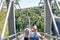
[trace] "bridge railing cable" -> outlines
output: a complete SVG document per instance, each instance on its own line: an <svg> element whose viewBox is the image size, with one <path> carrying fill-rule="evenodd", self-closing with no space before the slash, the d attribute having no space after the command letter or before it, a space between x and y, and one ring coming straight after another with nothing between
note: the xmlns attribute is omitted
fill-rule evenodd
<svg viewBox="0 0 60 40"><path fill-rule="evenodd" d="M60 39L60 38L56 36L53 36L50 34L45 35L51 38ZM44 32L40 32L40 34L46 34Z"/></svg>
<svg viewBox="0 0 60 40"><path fill-rule="evenodd" d="M1 40L4 38L4 34L5 32L8 19L11 6L12 2L12 0L11 0L9 6L6 17L4 23L3 30L2 28Z"/></svg>
<svg viewBox="0 0 60 40"><path fill-rule="evenodd" d="M56 22L55 21L54 17L51 6L49 2L49 0L47 0L48 4L51 14L54 25L56 31L59 37L59 33Z"/></svg>
<svg viewBox="0 0 60 40"><path fill-rule="evenodd" d="M4 39L4 40L8 40L8 39L13 37L17 35L18 36L21 36L19 37L20 39L24 37L22 33L23 32L20 32L9 36L5 38ZM51 38L60 39L59 37L50 35L50 34L45 35ZM40 34L44 34L46 33L40 32ZM19 35L19 34L20 34L21 35Z"/></svg>
<svg viewBox="0 0 60 40"><path fill-rule="evenodd" d="M4 40L9 40L7 39L12 38L16 36L21 36L18 38L22 38L23 36L22 32L19 32L17 33L4 38Z"/></svg>

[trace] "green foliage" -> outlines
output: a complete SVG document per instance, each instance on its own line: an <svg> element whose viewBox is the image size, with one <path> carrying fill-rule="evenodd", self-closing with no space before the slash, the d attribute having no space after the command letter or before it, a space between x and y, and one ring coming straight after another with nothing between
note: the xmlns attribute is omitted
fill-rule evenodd
<svg viewBox="0 0 60 40"><path fill-rule="evenodd" d="M20 0L16 0L16 3L20 2L18 1Z"/></svg>
<svg viewBox="0 0 60 40"><path fill-rule="evenodd" d="M53 13L57 15L58 16L60 16L60 12L56 4L57 3L53 3L52 5L52 9ZM60 4L60 3L59 2L59 4Z"/></svg>
<svg viewBox="0 0 60 40"><path fill-rule="evenodd" d="M2 11L1 13L0 11L0 32L1 32L4 20L5 19L6 11Z"/></svg>
<svg viewBox="0 0 60 40"><path fill-rule="evenodd" d="M20 28L19 31L23 31L23 30L28 23L29 25L29 18L30 16L30 20L31 26L36 25L37 25L39 31L44 31L44 17L41 16L41 12L44 16L43 11L44 13L43 8L37 7L33 7L35 8L29 8L20 10L16 10L16 24L17 26L16 27ZM18 30L18 29L17 28L17 30Z"/></svg>
<svg viewBox="0 0 60 40"><path fill-rule="evenodd" d="M5 19L6 15L6 10L2 10L0 13L0 36L2 31L2 30ZM5 37L8 36L8 25L5 32Z"/></svg>

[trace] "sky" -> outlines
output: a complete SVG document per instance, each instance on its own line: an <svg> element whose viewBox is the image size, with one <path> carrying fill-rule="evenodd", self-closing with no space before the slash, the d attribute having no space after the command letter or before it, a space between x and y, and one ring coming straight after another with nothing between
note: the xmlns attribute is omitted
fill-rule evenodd
<svg viewBox="0 0 60 40"><path fill-rule="evenodd" d="M20 0L19 3L21 8L28 8L29 7L38 6L38 5L40 1L41 0ZM16 5L17 9L19 9L18 5ZM60 0L56 0L59 1L60 1ZM0 1L1 3L1 0Z"/></svg>
<svg viewBox="0 0 60 40"><path fill-rule="evenodd" d="M20 3L19 1L21 8L25 8L29 7L38 6L38 5L40 1L41 0L20 0ZM59 1L60 1L60 0L57 0Z"/></svg>
<svg viewBox="0 0 60 40"><path fill-rule="evenodd" d="M28 8L26 7L38 6L38 4L40 0L21 0L20 3L21 8L26 8L24 7Z"/></svg>

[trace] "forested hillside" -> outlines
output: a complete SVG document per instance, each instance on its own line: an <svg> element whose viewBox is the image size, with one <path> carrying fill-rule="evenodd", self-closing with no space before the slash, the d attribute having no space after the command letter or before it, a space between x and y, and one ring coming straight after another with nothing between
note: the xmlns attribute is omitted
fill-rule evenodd
<svg viewBox="0 0 60 40"><path fill-rule="evenodd" d="M44 28L44 9L41 7L35 7L33 8L28 8L20 10L16 10L16 25L19 30L19 27L21 32L24 28L25 28L28 23L29 25L29 16L30 18L30 22L31 26L37 25L35 26L37 26L39 31L44 31L43 26ZM17 29L17 31L18 31L18 30Z"/></svg>
<svg viewBox="0 0 60 40"><path fill-rule="evenodd" d="M29 25L29 16L30 18L31 16L30 21L31 26L36 25L38 28L38 30L43 32L44 30L44 8L42 7L34 7L32 8L28 8L20 10L16 10L16 22L17 32L20 31L21 31L25 28L28 23ZM53 13L58 16L60 16L60 12L57 7L56 3L52 3L52 7L51 5ZM60 4L60 3L59 2L59 4ZM19 29L19 30L18 31L18 29Z"/></svg>

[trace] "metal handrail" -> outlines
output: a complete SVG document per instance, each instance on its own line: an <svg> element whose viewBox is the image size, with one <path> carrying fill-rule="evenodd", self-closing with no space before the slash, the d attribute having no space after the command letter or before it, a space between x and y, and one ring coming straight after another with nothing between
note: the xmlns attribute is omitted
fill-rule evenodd
<svg viewBox="0 0 60 40"><path fill-rule="evenodd" d="M51 38L60 39L60 37L54 36L47 34L47 36L49 36Z"/></svg>
<svg viewBox="0 0 60 40"><path fill-rule="evenodd" d="M13 0L11 0L11 3L10 1L9 7L7 13L4 24L2 32L1 39L5 38L4 37L4 34L5 32L8 19L11 6Z"/></svg>
<svg viewBox="0 0 60 40"><path fill-rule="evenodd" d="M4 39L8 39L16 36L19 37L17 36L22 34L22 32L20 32L15 34L14 34L4 38ZM19 36L22 37L24 36Z"/></svg>
<svg viewBox="0 0 60 40"><path fill-rule="evenodd" d="M47 34L46 36L57 39L60 39L59 37L50 35L51 34ZM40 32L40 34L44 34L46 33Z"/></svg>
<svg viewBox="0 0 60 40"><path fill-rule="evenodd" d="M8 39L13 37L17 35L18 37L19 33L21 38L25 36L22 35L22 32L20 32L9 36L3 39ZM51 34L47 34L46 36L57 39L60 39L59 37L50 35ZM44 34L46 33L40 32L40 34Z"/></svg>

